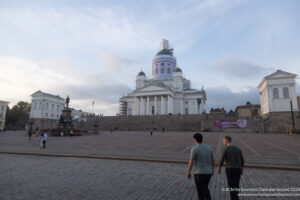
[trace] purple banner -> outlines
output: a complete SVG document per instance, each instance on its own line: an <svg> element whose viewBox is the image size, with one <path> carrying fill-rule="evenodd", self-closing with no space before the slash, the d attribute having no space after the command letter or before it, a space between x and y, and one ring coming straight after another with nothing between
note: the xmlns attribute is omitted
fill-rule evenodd
<svg viewBox="0 0 300 200"><path fill-rule="evenodd" d="M247 120L245 119L238 119L237 121L223 120L216 120L212 121L214 122L214 127L217 128L223 129L230 128L247 128Z"/></svg>

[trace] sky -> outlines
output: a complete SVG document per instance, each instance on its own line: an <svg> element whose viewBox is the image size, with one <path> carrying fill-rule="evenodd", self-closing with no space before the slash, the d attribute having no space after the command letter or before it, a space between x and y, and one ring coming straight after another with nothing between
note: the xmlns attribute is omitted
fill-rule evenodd
<svg viewBox="0 0 300 200"><path fill-rule="evenodd" d="M197 90L204 86L207 93L207 109L221 107L230 110L249 101L253 103L259 103L258 85L263 78L279 69L300 75L300 1L296 0L279 1L275 0L173 0L167 1L159 0L143 1L133 0L129 1L73 0L25 0L0 0L0 100L9 101L11 107L19 101L31 101L30 95L38 90L65 97L69 95L71 99L70 106L88 112L92 112L92 102L95 101L95 112L107 115L116 115L119 107L119 98L134 89L136 75L142 69L150 79L152 59L158 51L160 42L163 38L168 39L173 48L177 63L186 78L191 80L191 86ZM297 94L300 95L300 80L297 78Z"/></svg>

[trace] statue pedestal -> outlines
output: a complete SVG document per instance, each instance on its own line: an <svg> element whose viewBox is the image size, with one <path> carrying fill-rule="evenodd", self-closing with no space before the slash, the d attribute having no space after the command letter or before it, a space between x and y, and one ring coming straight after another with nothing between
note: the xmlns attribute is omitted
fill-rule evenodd
<svg viewBox="0 0 300 200"><path fill-rule="evenodd" d="M71 114L72 110L69 108L65 108L62 110L62 114L63 120L61 123L63 123L60 125L63 125L64 134L66 135L70 135L70 131L72 127L71 128L72 124L72 118Z"/></svg>

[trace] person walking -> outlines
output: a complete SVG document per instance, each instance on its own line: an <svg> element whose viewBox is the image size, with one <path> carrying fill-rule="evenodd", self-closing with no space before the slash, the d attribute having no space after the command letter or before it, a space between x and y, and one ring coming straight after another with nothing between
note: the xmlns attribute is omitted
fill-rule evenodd
<svg viewBox="0 0 300 200"><path fill-rule="evenodd" d="M224 161L226 161L226 172L228 187L230 188L230 192L231 200L239 200L239 195L238 197L239 189L240 178L241 176L243 171L244 163L244 158L241 150L237 147L231 144L232 140L233 139L229 136L225 136L223 139L223 143L225 146L221 157L219 161L218 173L220 174L221 173L221 169L223 165Z"/></svg>
<svg viewBox="0 0 300 200"><path fill-rule="evenodd" d="M150 130L150 134L152 137L153 133L153 129Z"/></svg>
<svg viewBox="0 0 300 200"><path fill-rule="evenodd" d="M214 159L211 147L209 145L205 144L202 143L203 137L200 133L196 133L193 137L194 138L194 142L196 145L192 147L191 152L190 158L188 166L187 177L189 180L191 177L191 171L193 167L193 165L195 166L194 173L194 179L198 195L198 199L201 200L211 200L210 192L208 187L211 177L214 173Z"/></svg>
<svg viewBox="0 0 300 200"><path fill-rule="evenodd" d="M48 135L47 132L43 133L42 138L43 149L44 148L46 148L46 143L48 139Z"/></svg>
<svg viewBox="0 0 300 200"><path fill-rule="evenodd" d="M29 129L28 133L29 139L28 137L29 141L31 141L32 135L32 129Z"/></svg>

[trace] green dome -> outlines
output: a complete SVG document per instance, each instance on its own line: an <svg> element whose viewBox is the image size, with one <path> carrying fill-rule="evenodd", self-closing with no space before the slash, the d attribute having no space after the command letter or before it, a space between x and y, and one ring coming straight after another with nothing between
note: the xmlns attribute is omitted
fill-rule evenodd
<svg viewBox="0 0 300 200"><path fill-rule="evenodd" d="M141 70L138 74L138 76L145 76L145 73L142 71Z"/></svg>
<svg viewBox="0 0 300 200"><path fill-rule="evenodd" d="M182 70L178 67L177 66L174 70L174 72L182 72Z"/></svg>
<svg viewBox="0 0 300 200"><path fill-rule="evenodd" d="M173 53L172 49L163 49L156 54L157 55L173 55Z"/></svg>

